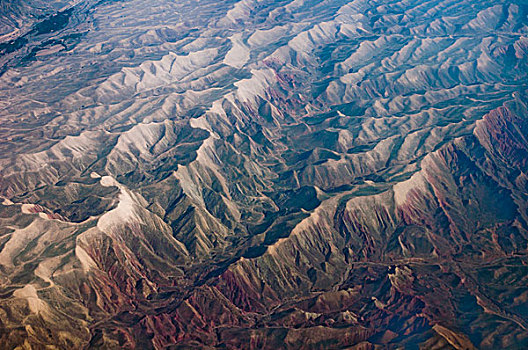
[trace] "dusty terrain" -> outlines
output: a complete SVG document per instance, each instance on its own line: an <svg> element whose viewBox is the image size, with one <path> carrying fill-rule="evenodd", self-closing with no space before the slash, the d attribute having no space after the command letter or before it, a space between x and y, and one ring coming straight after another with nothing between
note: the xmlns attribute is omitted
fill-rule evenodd
<svg viewBox="0 0 528 350"><path fill-rule="evenodd" d="M528 348L528 5L525 1L457 0L374 0L110 1L0 1L0 345L8 349L78 348L101 349L375 349L379 348L468 349Z"/></svg>

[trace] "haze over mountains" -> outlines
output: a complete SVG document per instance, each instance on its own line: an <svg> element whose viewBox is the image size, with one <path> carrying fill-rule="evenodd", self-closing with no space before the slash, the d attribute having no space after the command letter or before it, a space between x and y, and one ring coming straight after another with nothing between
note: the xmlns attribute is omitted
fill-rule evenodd
<svg viewBox="0 0 528 350"><path fill-rule="evenodd" d="M458 0L380 0L104 1L0 1L0 348L164 349L215 348L240 349L366 349L389 348L458 349L528 348L528 3L524 1Z"/></svg>

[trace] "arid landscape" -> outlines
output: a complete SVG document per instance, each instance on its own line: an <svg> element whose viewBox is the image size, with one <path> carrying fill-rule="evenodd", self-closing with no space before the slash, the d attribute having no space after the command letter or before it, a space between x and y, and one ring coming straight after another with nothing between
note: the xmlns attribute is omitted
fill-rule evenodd
<svg viewBox="0 0 528 350"><path fill-rule="evenodd" d="M528 349L528 3L524 0L499 1L485 0L149 0L0 0L0 349Z"/></svg>

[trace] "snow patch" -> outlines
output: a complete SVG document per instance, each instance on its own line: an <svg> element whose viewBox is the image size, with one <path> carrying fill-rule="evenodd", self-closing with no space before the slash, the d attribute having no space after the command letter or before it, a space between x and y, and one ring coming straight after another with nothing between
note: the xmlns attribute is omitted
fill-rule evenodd
<svg viewBox="0 0 528 350"><path fill-rule="evenodd" d="M253 100L257 96L262 96L266 91L268 87L276 82L276 77L274 72L270 69L263 69L257 70L255 69L251 71L253 76L248 79L244 79L239 81L234 84L237 88L237 97L243 102L248 102Z"/></svg>
<svg viewBox="0 0 528 350"><path fill-rule="evenodd" d="M106 213L100 217L97 224L97 228L103 232L107 233L111 233L113 227L134 221L138 222L142 222L136 212L135 207L137 205L141 198L130 191L110 176L103 176L100 181L101 185L106 187L115 186L120 189L119 202L116 208Z"/></svg>
<svg viewBox="0 0 528 350"><path fill-rule="evenodd" d="M292 26L295 28L289 28L286 26L277 26L270 29L263 30L261 29L256 30L248 39L248 44L252 47L264 47L276 42L286 35L287 35L298 26Z"/></svg>
<svg viewBox="0 0 528 350"><path fill-rule="evenodd" d="M242 42L242 33L238 33L230 37L232 43L232 47L226 55L223 61L223 63L232 67L239 69L243 67L248 61L250 57L250 51L248 47Z"/></svg>
<svg viewBox="0 0 528 350"><path fill-rule="evenodd" d="M109 176L103 176L100 181L100 184L104 187L109 187L114 186L119 187L119 185L118 183L113 177Z"/></svg>

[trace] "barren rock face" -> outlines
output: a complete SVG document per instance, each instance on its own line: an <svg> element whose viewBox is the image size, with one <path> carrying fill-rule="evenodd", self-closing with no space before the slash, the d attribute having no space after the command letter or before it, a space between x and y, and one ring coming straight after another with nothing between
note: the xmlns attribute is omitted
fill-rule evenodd
<svg viewBox="0 0 528 350"><path fill-rule="evenodd" d="M338 0L146 1L0 1L0 348L189 349L369 349L392 348L455 349L528 348L528 4L522 0L350 1Z"/></svg>

